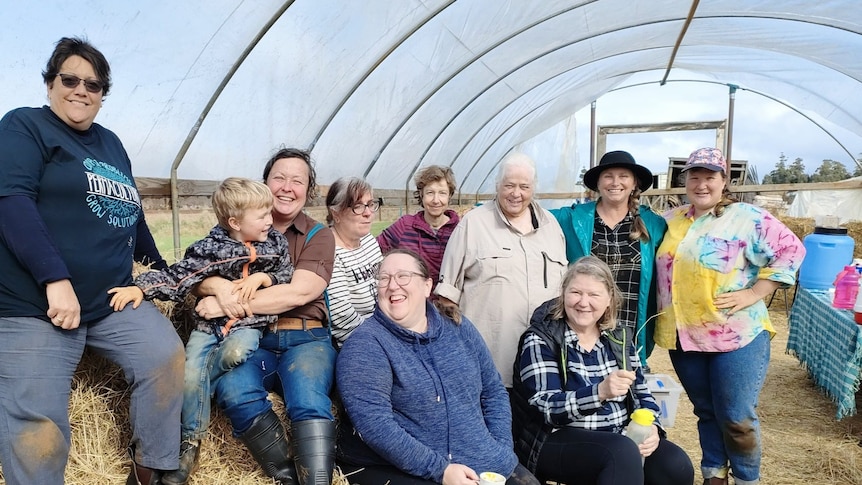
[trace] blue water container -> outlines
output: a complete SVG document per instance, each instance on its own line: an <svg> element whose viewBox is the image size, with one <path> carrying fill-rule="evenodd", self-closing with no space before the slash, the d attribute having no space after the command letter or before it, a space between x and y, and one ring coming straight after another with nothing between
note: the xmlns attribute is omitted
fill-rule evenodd
<svg viewBox="0 0 862 485"><path fill-rule="evenodd" d="M844 268L852 263L855 243L853 239L847 235L847 228L837 228L815 227L814 233L808 235L802 240L807 253L799 269L799 285L808 289L827 289L832 287L836 277Z"/></svg>

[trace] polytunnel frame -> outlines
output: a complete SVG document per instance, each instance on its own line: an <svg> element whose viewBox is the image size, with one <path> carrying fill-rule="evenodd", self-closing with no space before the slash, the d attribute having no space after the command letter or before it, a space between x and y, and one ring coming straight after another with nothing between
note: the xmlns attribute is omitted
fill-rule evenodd
<svg viewBox="0 0 862 485"><path fill-rule="evenodd" d="M173 162L171 168L170 183L173 223L173 239L175 250L175 256L179 258L179 197L177 183L177 170L212 107L239 68L257 45L294 2L294 0L286 0L264 25L236 60L215 90L190 131ZM427 96L416 107L398 126L381 146L364 174L369 174L386 148L405 125L432 96L462 71L474 63L485 54L514 38L518 35L555 17L599 1L593 0L566 8L518 30L504 39L492 45L480 55L475 57L454 73ZM454 4L456 0L449 0L438 8L407 32L372 64L362 77L355 82L353 86L331 113L310 145L313 148L348 101L381 63L401 46L408 39L441 13ZM816 18L790 15L756 15L744 13L738 15L710 15L697 18L701 19L714 18L753 18L782 21L799 22L858 33L846 28L829 24ZM667 82L667 76L672 68L676 54L685 36L688 27L694 17L700 0L693 0L684 24L676 41L662 83ZM405 185L409 188L409 182L430 150L456 118L457 114L435 135L408 176ZM669 18L638 24L632 24L605 31L598 35L639 27L644 25L678 21L683 18ZM825 131L834 140L838 141L830 132L803 114L808 119ZM458 113L462 112L479 97L475 96ZM480 186L484 184L490 174L500 161L494 164ZM469 171L470 174L482 158L480 156ZM820 64L829 69L840 72L837 68ZM565 45L570 45L588 39L580 39ZM507 131L518 122L510 124L503 132ZM495 144L491 142L484 152L485 153ZM839 141L839 145L849 154L850 153ZM758 92L765 97L778 101L774 98ZM524 97L522 92L516 99ZM556 51L559 47L543 54ZM791 107L795 112L802 113ZM506 74L512 74L516 69ZM529 111L534 112L538 107ZM791 106L779 101L786 106Z"/></svg>
<svg viewBox="0 0 862 485"><path fill-rule="evenodd" d="M851 151L838 140L830 131L808 115L789 104L776 98L757 90L749 88L743 88L733 84L717 81L694 79L674 79L674 80L643 82L623 86L609 90L608 93L654 84L679 83L701 83L725 86L731 89L728 94L729 100L734 95L734 91L739 90L746 91L763 97L780 104L800 115L813 124L839 145L858 167L862 169L862 163L853 156ZM554 100L549 100L532 109L516 120L506 130L502 130L499 136L489 143L477 160L481 160L503 135L525 118ZM732 127L733 118L732 109L729 109L728 117L727 144L726 151L729 159L732 147ZM481 188L503 160L492 165L477 187ZM595 148L591 144L590 159L591 164L596 160ZM471 136L470 141L479 134L482 130L493 118L492 117L478 130ZM595 115L591 116L591 128L595 128L596 124ZM467 142L458 155L468 146ZM470 172L465 176L465 180L472 172L472 167ZM501 111L512 104L508 103ZM459 188L459 198L461 193Z"/></svg>
<svg viewBox="0 0 862 485"><path fill-rule="evenodd" d="M174 258L179 261L181 249L179 218L179 194L177 182L178 168L200 129L211 109L242 64L258 44L295 0L286 0L282 5L262 27L258 33L238 57L215 90L191 129L172 163L170 173L170 194L172 210L172 223Z"/></svg>
<svg viewBox="0 0 862 485"><path fill-rule="evenodd" d="M543 52L502 75L498 79L464 104L437 133L423 151L418 160L404 182L405 190L409 190L410 181L422 164L426 155L452 123L475 101L492 87L510 75L537 60L549 54L578 43L588 41L610 33L651 25L672 22L684 22L673 48L664 76L660 83L665 84L672 68L675 57L687 30L695 14L699 0L694 0L691 8L687 17L666 18L664 19L627 25L623 27L594 33L593 35L575 40ZM520 29L516 30L473 57L434 88L408 113L382 144L363 174L363 177L367 177L376 165L380 157L387 147L414 115L438 92L459 74L497 47L513 39L528 30L561 15L585 6L581 4L557 12ZM726 18L731 19L754 18L759 19L792 22L797 22L852 32L847 29L831 25L825 22L794 16L760 15L743 14L739 15L711 15L698 18L707 19ZM481 158L480 156L463 179L459 186L465 182ZM458 152L449 166L451 167L469 143L469 140ZM641 49L634 49L605 58L609 58L638 51ZM835 140L834 136L817 123L814 123L820 128L825 131ZM349 92L354 93L358 88L361 81ZM845 147L838 143L846 151L855 162L855 159ZM346 103L346 99L338 106L339 110ZM588 63L573 67L569 70L585 66ZM479 133L477 132L469 138L471 140ZM317 138L321 136L326 127L319 134ZM774 97L764 96L777 101ZM785 102L780 104L790 107ZM809 116L804 117L813 122ZM330 121L336 116L332 114ZM489 119L483 126L488 125ZM653 47L650 49L658 49L659 47ZM395 50L391 49L387 55ZM797 109L791 108L801 114ZM671 45L660 47L667 48ZM596 62L595 58L590 62ZM363 80L369 77L365 75ZM497 110L497 114L503 110ZM731 84L716 82L720 84ZM383 61L378 61L377 65ZM829 68L837 72L834 68Z"/></svg>

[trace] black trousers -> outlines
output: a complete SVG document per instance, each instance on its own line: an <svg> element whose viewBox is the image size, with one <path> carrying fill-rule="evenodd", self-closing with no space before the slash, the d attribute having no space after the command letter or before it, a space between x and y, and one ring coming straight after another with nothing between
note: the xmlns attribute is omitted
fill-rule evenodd
<svg viewBox="0 0 862 485"><path fill-rule="evenodd" d="M627 437L613 432L563 428L551 434L543 446L539 457L536 475L543 480L551 480L571 485L691 485L694 480L694 470L690 459L680 447L662 437L657 448L643 463L636 444Z"/></svg>

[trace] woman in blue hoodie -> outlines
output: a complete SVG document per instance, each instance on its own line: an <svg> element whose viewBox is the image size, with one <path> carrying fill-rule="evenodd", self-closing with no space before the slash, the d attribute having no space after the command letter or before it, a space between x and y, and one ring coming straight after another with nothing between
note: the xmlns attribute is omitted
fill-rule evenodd
<svg viewBox="0 0 862 485"><path fill-rule="evenodd" d="M508 478L506 484L540 484L518 461L513 450L509 398L483 339L470 322L457 316L454 320L440 314L428 300L433 285L427 267L420 256L409 250L395 249L384 257L377 276L379 287L378 304L372 316L353 332L339 354L336 369L337 384L347 415L356 432L343 419L339 450L340 466L352 483L360 485L413 484L475 485L481 472L495 472Z"/></svg>

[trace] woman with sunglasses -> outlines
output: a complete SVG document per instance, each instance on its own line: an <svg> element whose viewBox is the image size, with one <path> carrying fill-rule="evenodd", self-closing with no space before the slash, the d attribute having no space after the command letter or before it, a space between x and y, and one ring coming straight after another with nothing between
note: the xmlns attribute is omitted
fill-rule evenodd
<svg viewBox="0 0 862 485"><path fill-rule="evenodd" d="M455 320L443 316L429 301L432 283L427 266L421 256L409 250L395 249L386 254L376 275L380 294L379 303L373 314L346 341L337 361L337 383L348 418L354 425L355 433L342 415L339 449L340 466L352 484L365 485L397 484L402 485L444 484L449 485L475 485L482 472L495 472L507 478L507 485L535 485L539 483L518 461L513 450L509 397L482 337L471 323L457 315Z"/></svg>
<svg viewBox="0 0 862 485"><path fill-rule="evenodd" d="M76 38L61 38L43 72L50 106L13 109L0 122L0 277L0 459L6 484L62 484L70 447L69 400L72 378L86 345L120 366L130 385L131 452L133 463L127 484L156 484L162 471L178 468L184 359L183 346L172 325L150 302L116 311L110 306L109 288L131 285L133 260L149 264L158 269L166 268L145 221L128 154L116 134L93 122L111 86L110 67L103 54L87 42Z"/></svg>
<svg viewBox="0 0 862 485"><path fill-rule="evenodd" d="M341 346L353 330L361 324L372 312L377 300L377 284L375 276L382 257L381 251L376 239L370 234L375 212L379 211L380 201L373 198L372 187L362 179L353 176L337 179L330 187L325 200L328 211L327 221L335 236L335 258L331 280L327 289L332 333L337 346Z"/></svg>

